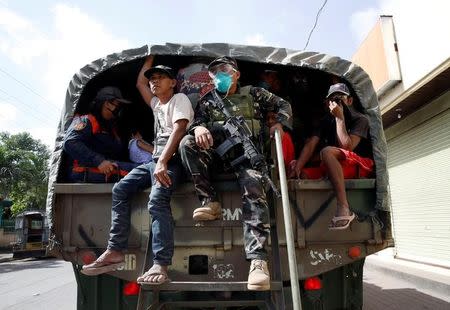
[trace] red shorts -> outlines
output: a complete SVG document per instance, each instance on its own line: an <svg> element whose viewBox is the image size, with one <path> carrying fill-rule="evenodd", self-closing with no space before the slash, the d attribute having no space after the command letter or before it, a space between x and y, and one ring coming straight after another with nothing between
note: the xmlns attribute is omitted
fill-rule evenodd
<svg viewBox="0 0 450 310"><path fill-rule="evenodd" d="M373 159L361 157L354 152L339 148L339 150L345 155L345 159L340 161L344 175L344 179L367 178L372 176L374 167L374 163ZM302 178L307 179L321 179L327 175L327 169L323 163L318 167L311 167L302 169Z"/></svg>

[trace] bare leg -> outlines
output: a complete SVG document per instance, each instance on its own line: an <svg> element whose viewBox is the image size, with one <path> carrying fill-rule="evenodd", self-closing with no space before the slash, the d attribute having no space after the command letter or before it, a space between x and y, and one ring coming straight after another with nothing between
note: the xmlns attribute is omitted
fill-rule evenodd
<svg viewBox="0 0 450 310"><path fill-rule="evenodd" d="M353 214L350 210L346 195L344 177L341 165L340 166L339 160L344 160L345 156L340 150L334 147L327 147L322 150L321 154L322 160L325 165L326 166L329 178L334 188L336 196L337 201L337 205L336 216L347 216ZM342 225L338 221L337 226Z"/></svg>

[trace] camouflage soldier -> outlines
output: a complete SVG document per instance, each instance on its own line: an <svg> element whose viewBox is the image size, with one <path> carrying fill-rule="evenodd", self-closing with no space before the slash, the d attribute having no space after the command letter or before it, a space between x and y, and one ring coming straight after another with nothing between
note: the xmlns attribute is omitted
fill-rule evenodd
<svg viewBox="0 0 450 310"><path fill-rule="evenodd" d="M194 220L202 221L219 219L222 213L220 204L217 198L216 192L211 183L210 176L213 160L221 160L230 166L233 170L240 186L242 195L244 226L244 238L246 258L251 261L248 283L248 290L270 290L270 278L267 263L268 258L265 244L270 232L268 204L266 198L263 174L254 167L249 159L240 160L244 146L235 145L231 148L223 147L227 142L224 126L228 114L244 117L252 132L252 139L255 143L258 139L263 113L270 111L276 112L277 125L272 126L272 131L281 124L287 125L292 115L290 103L281 98L276 96L262 88L249 86L239 87L237 83L240 76L236 61L232 58L224 56L216 59L209 64L208 69L216 88L207 93L200 101L196 108L193 124L190 128L187 135L180 144L180 151L183 163L190 172L202 206L194 210L193 216ZM225 108L218 107L219 100ZM231 151L222 152L224 148Z"/></svg>

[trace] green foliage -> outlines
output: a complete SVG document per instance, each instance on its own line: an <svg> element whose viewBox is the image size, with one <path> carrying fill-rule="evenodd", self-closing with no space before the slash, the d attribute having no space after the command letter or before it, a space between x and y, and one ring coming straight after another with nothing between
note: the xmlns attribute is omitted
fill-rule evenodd
<svg viewBox="0 0 450 310"><path fill-rule="evenodd" d="M6 132L0 132L0 196L7 197L13 201L12 211L13 215L17 214L27 209L44 209L46 200L48 179L48 164L50 152L47 146L43 144L38 140L33 139L30 134L25 132L13 135Z"/></svg>

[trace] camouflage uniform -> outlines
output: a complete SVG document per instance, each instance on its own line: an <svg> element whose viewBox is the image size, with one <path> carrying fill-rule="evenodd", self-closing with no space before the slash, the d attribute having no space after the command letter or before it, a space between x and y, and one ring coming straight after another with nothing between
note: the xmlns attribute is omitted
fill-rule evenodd
<svg viewBox="0 0 450 310"><path fill-rule="evenodd" d="M180 144L180 151L183 163L191 174L196 191L201 201L217 201L216 192L210 181L211 173L211 167L217 167L218 161L223 161L212 149L206 150L198 147L193 136L195 127L203 126L209 129L214 139L214 147L219 146L224 140L225 134L222 126L225 119L223 113L210 103L213 99L212 93L207 93L200 101L196 108L194 121L190 128L189 133ZM245 161L232 168L237 178L242 194L245 251L247 259L260 259L267 260L267 253L264 246L270 232L268 203L265 192L265 186L261 173L251 168L250 161ZM258 144L259 124L265 112L270 111L277 112L279 122L289 127L289 122L292 115L290 104L283 99L274 95L263 88L249 86L237 89L236 93L223 100L234 115L249 115L248 111L241 113L246 104L252 119L246 122L252 122L250 126L253 130L253 141ZM231 152L232 155L225 160L225 164L236 157L236 152ZM238 105L243 101L248 101L243 105ZM258 126L254 125L253 121L257 122Z"/></svg>

